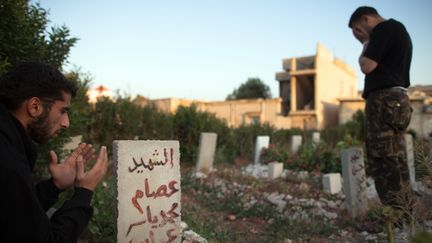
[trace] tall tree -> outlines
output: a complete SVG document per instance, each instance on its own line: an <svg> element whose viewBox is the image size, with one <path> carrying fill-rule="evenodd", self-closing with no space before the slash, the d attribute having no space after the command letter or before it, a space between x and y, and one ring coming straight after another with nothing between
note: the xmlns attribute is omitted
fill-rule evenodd
<svg viewBox="0 0 432 243"><path fill-rule="evenodd" d="M266 99L267 98L271 98L271 94L270 89L266 84L264 84L262 80L258 78L249 78L245 83L241 84L239 88L234 90L232 93L227 96L226 100L248 99L262 98Z"/></svg>
<svg viewBox="0 0 432 243"><path fill-rule="evenodd" d="M2 74L12 66L18 62L27 60L40 61L50 64L60 69L67 59L71 47L76 43L77 38L71 37L69 30L66 26L54 27L48 30L48 12L37 3L32 4L27 0L0 0L0 75Z"/></svg>

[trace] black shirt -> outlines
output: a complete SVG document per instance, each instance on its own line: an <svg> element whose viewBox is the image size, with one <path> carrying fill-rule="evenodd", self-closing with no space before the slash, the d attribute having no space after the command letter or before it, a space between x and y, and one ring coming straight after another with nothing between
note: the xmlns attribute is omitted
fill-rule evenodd
<svg viewBox="0 0 432 243"><path fill-rule="evenodd" d="M43 243L54 242L72 242L76 243L77 239L91 217L92 211L90 204L92 193L91 191L83 188L75 188L74 194L70 200L66 201L62 207L54 213L50 220L47 216L46 211L57 201L60 191L55 185L52 179L46 180L34 185L31 175L36 158L36 151L34 143L27 134L21 123L6 110L4 106L0 103L0 207L2 211L0 218L1 225L0 230L0 242L39 242Z"/></svg>
<svg viewBox="0 0 432 243"><path fill-rule="evenodd" d="M372 31L367 49L363 55L377 62L378 66L370 73L365 76L365 84L363 93L363 97L366 98L371 91L397 86L408 88L410 84L410 77L409 73L410 69L412 54L412 43L409 35L403 24L393 19L390 19L377 24Z"/></svg>

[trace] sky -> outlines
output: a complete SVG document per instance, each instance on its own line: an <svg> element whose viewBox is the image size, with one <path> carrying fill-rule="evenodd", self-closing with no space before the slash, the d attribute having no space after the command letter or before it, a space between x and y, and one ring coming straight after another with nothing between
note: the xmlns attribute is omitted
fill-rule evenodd
<svg viewBox="0 0 432 243"><path fill-rule="evenodd" d="M273 97L278 97L278 83L275 79L275 73L283 71L282 60L286 58L315 55L317 43L321 43L331 51L335 57L341 59L356 70L359 90L363 88L363 76L358 66L358 58L363 46L353 37L347 25L350 16L357 7L366 5L375 7L384 18L393 18L403 23L411 36L414 48L411 70L411 85L421 85L432 84L432 68L430 60L432 53L432 0L377 0L373 1L321 0L279 0L171 0L152 1L142 0L39 0L40 6L49 11L48 18L52 26L64 25L68 27L72 36L80 39L71 50L65 71L79 69L92 77L92 87L103 85L116 92L133 96L139 94L152 99L175 97L210 101L223 100L249 78L259 78L270 87Z"/></svg>

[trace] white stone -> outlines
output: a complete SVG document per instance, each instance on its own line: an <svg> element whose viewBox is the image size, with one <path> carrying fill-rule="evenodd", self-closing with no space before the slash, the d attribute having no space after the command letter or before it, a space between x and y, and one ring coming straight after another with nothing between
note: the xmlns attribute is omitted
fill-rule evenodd
<svg viewBox="0 0 432 243"><path fill-rule="evenodd" d="M291 138L291 152L293 153L297 153L299 149L302 144L302 136L300 135L293 135Z"/></svg>
<svg viewBox="0 0 432 243"><path fill-rule="evenodd" d="M268 175L270 180L272 180L280 177L283 171L283 163L276 162L272 162L268 164L269 169L268 170Z"/></svg>
<svg viewBox="0 0 432 243"><path fill-rule="evenodd" d="M328 193L332 194L336 194L340 192L342 188L341 177L340 173L329 173L324 175L323 174L322 180L323 190Z"/></svg>
<svg viewBox="0 0 432 243"><path fill-rule="evenodd" d="M359 216L363 215L367 210L367 190L365 170L364 161L364 154L362 149L354 147L352 148L343 150L341 153L342 163L343 184L343 188L345 195L345 206L348 210L349 215L353 218Z"/></svg>
<svg viewBox="0 0 432 243"><path fill-rule="evenodd" d="M312 141L314 144L318 144L320 141L320 133L318 132L313 132L312 135Z"/></svg>
<svg viewBox="0 0 432 243"><path fill-rule="evenodd" d="M179 141L138 141L131 140L127 141L113 141L113 155L116 167L117 209L117 242L135 242L139 241L162 242L167 242L169 237L176 238L171 242L181 242L181 228L180 224L181 220L180 214L181 210L180 160L179 145Z"/></svg>
<svg viewBox="0 0 432 243"><path fill-rule="evenodd" d="M407 154L407 161L409 172L410 181L412 186L414 186L416 182L415 179L415 166L414 151L414 147L412 135L407 133L406 135L405 133L406 152Z"/></svg>
<svg viewBox="0 0 432 243"><path fill-rule="evenodd" d="M216 149L217 141L217 134L215 133L201 133L200 137L200 141L198 153L197 164L197 171L207 173L211 171L212 171L213 167L214 157Z"/></svg>
<svg viewBox="0 0 432 243"><path fill-rule="evenodd" d="M255 152L254 163L257 164L261 162L260 159L261 154L262 150L262 149L267 148L269 147L270 137L268 136L257 136L255 146Z"/></svg>
<svg viewBox="0 0 432 243"><path fill-rule="evenodd" d="M183 232L183 236L184 240L183 239L182 243L207 243L208 241L201 236L199 235L195 232L191 230L187 230ZM154 240L153 242L155 242Z"/></svg>

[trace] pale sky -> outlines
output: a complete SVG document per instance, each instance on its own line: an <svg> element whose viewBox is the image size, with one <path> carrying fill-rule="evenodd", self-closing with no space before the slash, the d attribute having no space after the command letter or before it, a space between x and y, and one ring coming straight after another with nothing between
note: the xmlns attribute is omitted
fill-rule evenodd
<svg viewBox="0 0 432 243"><path fill-rule="evenodd" d="M70 29L71 35L80 39L71 51L66 71L79 67L83 71L91 74L93 87L103 84L113 91L119 90L121 94L129 93L133 96L140 94L152 99L172 97L207 100L224 100L234 89L251 77L258 77L270 86L273 97L278 97L278 83L275 79L275 73L282 71L282 60L286 58L313 55L316 53L316 45L318 41L332 51L334 56L343 60L356 70L358 78L358 89L363 89L363 75L360 71L357 60L362 47L358 41L354 39L347 25L349 17L358 6L366 5L375 7L384 18L393 18L402 22L410 33L414 47L411 74L411 84L432 84L432 69L430 59L432 55L432 0L382 0L376 1L318 0L286 1L268 0L186 0L178 1L116 0L40 0L40 5L49 11L50 24L58 26L64 24Z"/></svg>

